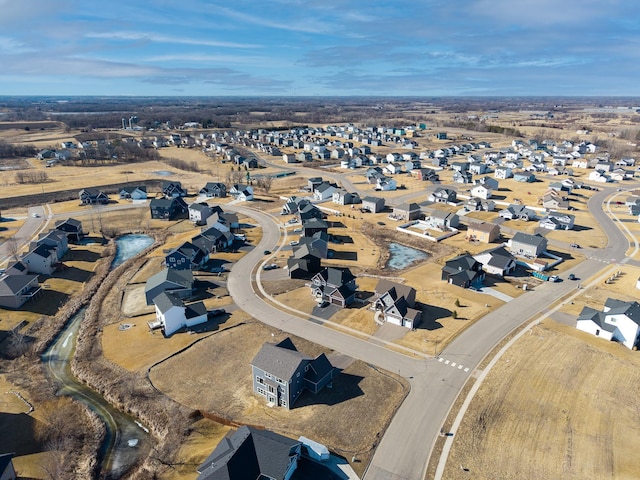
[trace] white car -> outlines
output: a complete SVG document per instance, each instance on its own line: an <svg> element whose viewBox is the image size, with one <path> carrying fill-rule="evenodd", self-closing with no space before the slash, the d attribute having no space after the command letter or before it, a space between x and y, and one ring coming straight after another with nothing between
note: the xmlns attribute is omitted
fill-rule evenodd
<svg viewBox="0 0 640 480"><path fill-rule="evenodd" d="M295 246L299 245L299 241L292 241L290 242L289 243L290 246Z"/></svg>
<svg viewBox="0 0 640 480"><path fill-rule="evenodd" d="M38 218L41 216L38 213L34 212L30 215L34 218Z"/></svg>

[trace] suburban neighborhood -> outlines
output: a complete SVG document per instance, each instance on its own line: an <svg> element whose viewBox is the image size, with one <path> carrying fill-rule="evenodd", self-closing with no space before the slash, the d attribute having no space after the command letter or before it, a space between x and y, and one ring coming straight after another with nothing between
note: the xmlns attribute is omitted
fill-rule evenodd
<svg viewBox="0 0 640 480"><path fill-rule="evenodd" d="M73 412L95 439L111 435L119 437L87 478L123 478L136 472L139 478L251 479L453 478L479 467L465 448L483 438L496 450L503 444L488 438L479 418L504 436L501 442L523 442L513 427L504 432L485 400L488 391L537 373L524 352L574 351L583 376L612 361L634 369L640 340L640 263L636 240L640 230L640 188L635 158L611 139L568 129L589 113L580 104L569 110L552 110L562 128L545 128L548 115L494 108L458 114L421 106L419 121L342 122L209 128L196 121L137 128L132 115L110 129L68 133L54 129L56 140L40 140L25 164L55 180L70 172L74 180L8 184L0 213L0 320L1 384L9 397L0 397L0 427L20 425L33 432L18 442L0 441L0 478L47 478L46 470L87 453L69 448L53 431L56 410ZM541 409L556 410L571 392L546 385L517 391L522 404L539 388ZM57 387L36 387L10 373L26 369L29 361L39 364L38 383ZM64 389L68 407L48 393L64 387L95 392L91 404ZM86 165L99 150L109 151L109 159L96 161L90 176ZM32 141L29 131L14 132L13 143ZM468 124L491 122L501 128L472 130ZM111 422L103 418L124 411L126 418ZM604 398L614 386L598 385ZM55 440L57 445L53 453L42 445ZM515 120L534 127L514 129ZM477 442L473 450L490 456Z"/></svg>

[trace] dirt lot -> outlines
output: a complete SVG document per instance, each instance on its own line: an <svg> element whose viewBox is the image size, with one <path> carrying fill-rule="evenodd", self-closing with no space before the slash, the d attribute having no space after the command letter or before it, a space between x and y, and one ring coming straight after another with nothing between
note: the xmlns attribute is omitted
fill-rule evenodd
<svg viewBox="0 0 640 480"><path fill-rule="evenodd" d="M232 329L224 330L202 341L180 354L153 368L149 377L156 387L175 400L190 407L216 413L239 422L258 425L293 436L304 435L325 444L331 449L349 457L355 454L363 461L352 466L362 469L374 445L407 392L407 386L399 379L356 360L333 380L333 388L324 390L315 396L304 392L292 410L268 407L252 390L250 362L265 341L278 341L285 337L284 333L255 322L251 322ZM319 346L297 338L292 338L298 349L313 357L322 351Z"/></svg>
<svg viewBox="0 0 640 480"><path fill-rule="evenodd" d="M636 478L640 463L634 449L640 440L640 358L637 353L617 344L606 342L569 327L547 320L519 340L496 365L483 384L466 414L461 427L455 434L454 445L447 464L444 479L462 479L461 466L467 469L469 478L484 479L601 478Z"/></svg>

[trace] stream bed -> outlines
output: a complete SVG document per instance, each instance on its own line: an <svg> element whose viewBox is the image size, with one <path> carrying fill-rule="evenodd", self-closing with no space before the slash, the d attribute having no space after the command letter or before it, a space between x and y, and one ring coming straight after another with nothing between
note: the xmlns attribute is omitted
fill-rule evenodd
<svg viewBox="0 0 640 480"><path fill-rule="evenodd" d="M103 470L109 478L119 479L147 454L152 445L152 440L145 428L133 418L113 407L97 392L77 380L71 371L70 363L74 353L79 329L85 314L85 309L81 309L67 324L59 334L55 341L43 355L42 359L51 377L59 386L58 395L67 395L85 404L101 418L106 427L106 437L100 452L100 461ZM112 269L153 243L153 238L143 235L126 235L117 240L117 253L112 265Z"/></svg>

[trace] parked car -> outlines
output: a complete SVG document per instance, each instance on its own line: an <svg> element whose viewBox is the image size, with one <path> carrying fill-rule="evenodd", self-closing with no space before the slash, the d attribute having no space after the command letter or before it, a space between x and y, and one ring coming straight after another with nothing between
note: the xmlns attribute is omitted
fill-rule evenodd
<svg viewBox="0 0 640 480"><path fill-rule="evenodd" d="M295 233L300 233L302 232L302 228L297 228L292 231Z"/></svg>
<svg viewBox="0 0 640 480"><path fill-rule="evenodd" d="M278 265L276 264L268 264L264 266L263 269L264 270L266 271L276 269L278 268Z"/></svg>
<svg viewBox="0 0 640 480"><path fill-rule="evenodd" d="M571 273L568 275L568 279L571 280L576 280L576 278L575 274Z"/></svg>
<svg viewBox="0 0 640 480"><path fill-rule="evenodd" d="M218 266L220 267L212 267L210 270L211 273L222 273L226 271L226 269L222 266Z"/></svg>
<svg viewBox="0 0 640 480"><path fill-rule="evenodd" d="M552 282L556 282L560 281L560 277L557 275L553 275L549 277L549 281Z"/></svg>
<svg viewBox="0 0 640 480"><path fill-rule="evenodd" d="M290 242L289 243L290 246L295 246L299 245L299 241L292 241Z"/></svg>
<svg viewBox="0 0 640 480"><path fill-rule="evenodd" d="M222 315L226 313L226 310L224 309L215 309L209 312L208 313L208 317L211 318L213 318Z"/></svg>
<svg viewBox="0 0 640 480"><path fill-rule="evenodd" d="M271 253L271 251L269 250L264 250L263 254L266 255L272 254Z"/></svg>
<svg viewBox="0 0 640 480"><path fill-rule="evenodd" d="M34 218L38 218L41 216L37 213L35 212L30 215Z"/></svg>
<svg viewBox="0 0 640 480"><path fill-rule="evenodd" d="M576 248L577 249L581 248L579 244L575 243L573 243L569 246L572 248Z"/></svg>

